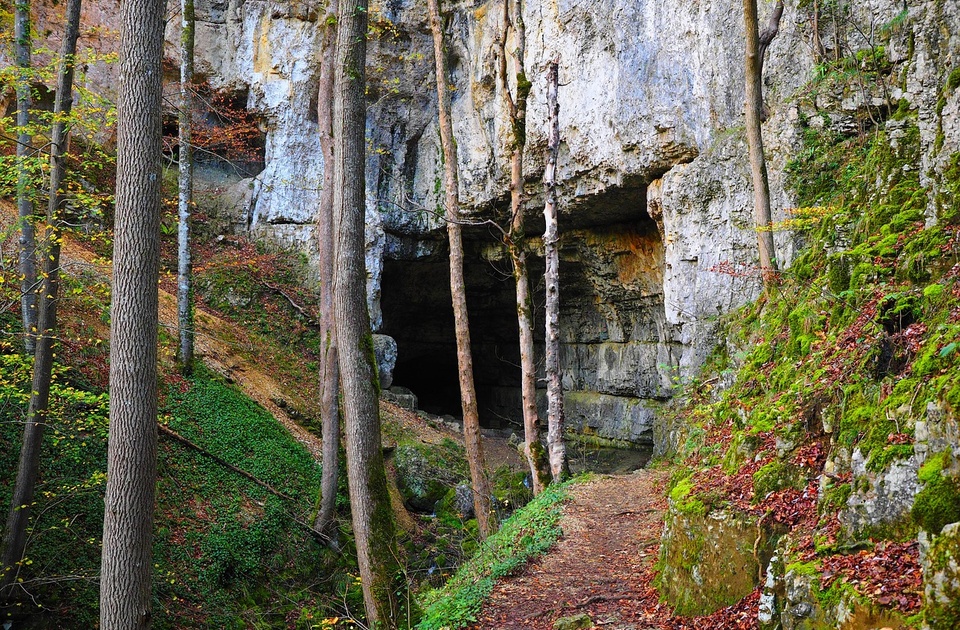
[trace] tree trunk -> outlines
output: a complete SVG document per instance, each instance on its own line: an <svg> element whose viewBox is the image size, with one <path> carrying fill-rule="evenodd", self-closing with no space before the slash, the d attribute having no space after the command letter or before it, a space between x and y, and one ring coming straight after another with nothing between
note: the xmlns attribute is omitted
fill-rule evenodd
<svg viewBox="0 0 960 630"><path fill-rule="evenodd" d="M100 621L102 630L149 628L151 620L152 529L156 480L158 299L161 130L161 68L166 3L162 0L129 0L120 5L120 80L117 105L117 177L110 348L110 415L100 597Z"/></svg>
<svg viewBox="0 0 960 630"><path fill-rule="evenodd" d="M754 193L754 219L757 232L760 266L765 286L769 288L776 282L778 270L773 240L769 185L762 140L761 125L763 118L762 79L762 58L760 54L760 40L757 11L757 0L744 0L744 13L746 32L746 54L745 59L746 81L746 126Z"/></svg>
<svg viewBox="0 0 960 630"><path fill-rule="evenodd" d="M191 374L194 355L194 327L192 301L192 276L190 222L193 200L193 174L194 166L192 138L193 89L195 22L194 0L181 0L182 21L181 40L179 135L178 256L178 281L177 285L179 344L179 357L182 370L186 374Z"/></svg>
<svg viewBox="0 0 960 630"><path fill-rule="evenodd" d="M335 26L339 9L337 0L331 0L327 7L322 48L321 72L318 91L318 124L324 169L317 228L319 256L320 291L320 330L322 342L321 361L322 470L320 507L314 526L321 534L332 535L335 516L339 466L340 428L339 403L339 368L334 313L334 272L336 236L336 223L334 219L334 152L333 119L334 79L337 50L337 30Z"/></svg>
<svg viewBox="0 0 960 630"><path fill-rule="evenodd" d="M759 44L760 72L762 77L763 66L767 49L779 32L779 26L784 10L784 5L783 0L777 0L767 24L759 34Z"/></svg>
<svg viewBox="0 0 960 630"><path fill-rule="evenodd" d="M548 65L547 80L547 96L549 123L548 149L543 181L545 201L544 207L545 229L543 240L545 251L546 318L545 332L546 342L546 369L548 412L548 449L551 475L554 482L558 482L569 476L564 439L564 408L559 356L560 351L559 330L559 275L558 220L556 188L556 173L560 140L558 114L558 62L554 61Z"/></svg>
<svg viewBox="0 0 960 630"><path fill-rule="evenodd" d="M16 86L18 136L17 141L17 203L20 229L19 244L19 268L21 275L21 302L25 352L34 354L38 321L37 300L38 282L34 217L33 184L32 169L28 163L32 151L29 127L31 100L31 61L30 0L15 0L14 36L15 60L18 70Z"/></svg>
<svg viewBox="0 0 960 630"><path fill-rule="evenodd" d="M59 217L60 187L64 172L64 156L67 144L67 119L71 113L74 69L74 59L79 31L81 0L69 0L66 11L65 30L59 67L51 144L50 183L45 242L48 248L43 257L44 270L40 293L39 332L36 346L32 385L17 475L4 537L3 570L0 592L9 595L9 586L15 583L20 564L24 555L27 529L39 470L39 459L43 431L47 417L54 353L53 345L56 326L61 238Z"/></svg>
<svg viewBox="0 0 960 630"><path fill-rule="evenodd" d="M479 415L474 381L470 334L463 266L463 251L458 193L458 167L455 142L452 129L450 96L447 84L447 72L443 38L443 29L437 0L427 0L434 42L440 134L444 163L445 207L450 254L450 283L454 316L465 447L471 476L474 506L480 537L484 539L496 530L496 524L490 501L492 493L486 470L480 431Z"/></svg>
<svg viewBox="0 0 960 630"><path fill-rule="evenodd" d="M388 492L381 445L377 373L366 298L364 255L365 179L365 70L367 15L367 0L357 0L339 18L334 110L334 212L339 219L335 289L336 327L344 401L346 458L353 525L368 628L395 628L397 621L397 601L394 590L398 561L393 515Z"/></svg>
<svg viewBox="0 0 960 630"><path fill-rule="evenodd" d="M504 0L499 56L499 75L513 133L511 156L511 224L505 241L511 257L516 287L521 369L522 412L524 424L525 443L524 448L531 472L533 493L538 495L549 482L549 471L542 445L540 420L537 412L532 304L524 246L523 187L523 174L522 165L525 142L526 104L531 85L524 72L525 36L521 0L514 0L512 13L510 0ZM516 83L516 99L511 94L507 69L506 41L510 30L515 32L517 47L513 54Z"/></svg>

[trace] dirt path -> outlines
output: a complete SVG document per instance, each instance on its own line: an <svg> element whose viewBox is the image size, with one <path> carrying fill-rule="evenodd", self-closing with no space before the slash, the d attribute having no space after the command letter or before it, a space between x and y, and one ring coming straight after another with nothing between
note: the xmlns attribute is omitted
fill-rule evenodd
<svg viewBox="0 0 960 630"><path fill-rule="evenodd" d="M657 595L650 590L649 577L656 559L666 503L664 497L665 474L657 471L640 470L630 475L604 477L572 488L572 500L565 508L561 523L563 538L547 555L530 565L521 574L499 582L481 611L479 628L484 630L529 629L551 629L557 619L586 613L596 628L616 630L635 630L658 627L659 612L651 609Z"/></svg>

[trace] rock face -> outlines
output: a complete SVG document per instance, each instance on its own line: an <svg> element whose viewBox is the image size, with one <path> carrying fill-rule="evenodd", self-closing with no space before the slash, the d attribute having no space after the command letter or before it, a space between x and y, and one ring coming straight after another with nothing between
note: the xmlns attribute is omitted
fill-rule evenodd
<svg viewBox="0 0 960 630"><path fill-rule="evenodd" d="M736 0L703 0L667 5L653 0L560 1L525 4L527 74L532 86L527 125L526 182L528 235L540 230L540 180L546 139L545 62L559 55L561 144L559 169L562 245L563 368L573 423L607 437L651 441L657 401L669 398L674 383L695 373L714 344L717 318L756 296L759 288L746 149L742 125L743 77L741 4ZM436 212L442 194L430 36L423 3L412 0L381 0L370 7L369 99L366 221L369 306L374 328L399 342L395 383L410 387L428 404L434 389L455 387L449 317L443 227ZM264 137L263 171L234 185L219 200L234 229L314 255L313 223L324 166L316 134L317 81L323 18L319 0L200 0L197 5L197 70L213 88L241 97L258 118ZM894 69L890 90L871 86L857 94L821 95L817 111L800 111L796 97L815 73L810 8L789 0L781 31L769 50L764 77L769 116L764 131L769 159L775 222L784 219L793 202L785 186L784 165L799 146L801 125L828 124L841 131L864 115L866 104L883 108L901 99L917 113L922 135L924 183L936 183L960 146L960 92L948 79L960 56L960 9L955 2L874 0L849 4L850 22L868 26L847 35L847 49L880 51ZM502 220L509 192L507 122L496 67L500 1L446 3L461 197L470 221ZM485 424L495 424L518 416L512 288L495 227L468 227L468 288ZM116 38L114 0L87 3L86 43L107 51ZM116 70L97 61L87 79L107 86ZM789 263L794 245L785 233L777 233L779 260ZM931 193L928 216L933 222L951 192ZM178 27L172 19L167 33L170 62L177 57ZM36 9L55 33L57 9L52 3ZM435 404L455 413L457 397L440 393ZM820 43L833 46L832 25L821 25Z"/></svg>

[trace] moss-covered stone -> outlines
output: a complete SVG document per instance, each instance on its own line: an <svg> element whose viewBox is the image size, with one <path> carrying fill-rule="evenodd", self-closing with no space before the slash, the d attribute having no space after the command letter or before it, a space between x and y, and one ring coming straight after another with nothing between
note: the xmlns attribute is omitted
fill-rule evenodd
<svg viewBox="0 0 960 630"><path fill-rule="evenodd" d="M948 524L960 521L960 486L955 479L938 474L925 484L925 486L916 497L911 514L916 522L926 531L937 534Z"/></svg>
<svg viewBox="0 0 960 630"><path fill-rule="evenodd" d="M944 630L956 628L956 623L960 616L960 522L945 526L940 534L933 537L921 558L924 572L924 587L925 603L924 616L926 624L931 630ZM921 544L928 540L925 536L921 536Z"/></svg>
<svg viewBox="0 0 960 630"><path fill-rule="evenodd" d="M394 457L398 475L398 486L405 502L410 509L421 512L432 512L449 491L467 478L463 449L453 441L447 439L441 445L429 445L413 440L406 440L397 446Z"/></svg>
<svg viewBox="0 0 960 630"><path fill-rule="evenodd" d="M778 459L762 467L753 475L755 496L758 501L771 493L787 488L803 489L805 483L805 479L801 470L793 465Z"/></svg>
<svg viewBox="0 0 960 630"><path fill-rule="evenodd" d="M656 583L661 596L681 615L703 615L733 604L752 592L759 582L760 566L766 566L772 553L776 532L765 525L759 524L756 517L724 510L707 513L681 512L672 505L666 520L661 549L660 568ZM690 496L685 483L676 485L672 494Z"/></svg>

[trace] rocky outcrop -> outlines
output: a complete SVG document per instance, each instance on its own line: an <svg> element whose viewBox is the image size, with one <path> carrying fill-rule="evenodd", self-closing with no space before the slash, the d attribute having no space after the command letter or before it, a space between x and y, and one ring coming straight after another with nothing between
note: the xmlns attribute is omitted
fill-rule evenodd
<svg viewBox="0 0 960 630"><path fill-rule="evenodd" d="M742 21L736 0L664 4L650 0L563 1L525 4L528 78L532 83L527 126L526 183L529 234L539 230L540 185L546 122L544 63L559 56L561 145L558 177L565 262L561 269L565 385L581 397L573 402L575 422L591 427L611 409L626 410L634 427L598 425L600 434L649 440L652 402L668 398L675 383L694 374L715 342L717 318L756 296L758 288L750 186L742 127ZM783 179L786 162L799 146L801 125L829 125L840 131L871 117L889 115L901 102L919 115L924 183L938 183L960 147L960 91L950 78L960 62L960 13L955 3L933 0L904 4L891 0L850 3L846 24L823 24L816 44L807 7L788 2L784 22L767 55L765 87L770 116L765 127L776 221L793 205ZM312 228L323 167L315 123L323 7L315 0L200 0L197 9L197 70L213 88L244 97L263 132L264 169L216 196L234 229L313 254ZM404 355L418 356L423 321L393 297L385 299L388 269L444 260L442 225L435 211L439 202L440 162L432 77L432 48L423 4L412 0L379 0L370 7L368 155L366 220L369 307L374 328L399 340L397 383L405 386ZM508 193L508 127L496 74L500 2L461 1L447 4L454 125L465 213L473 221L502 220ZM478 276L505 273L502 255L484 256L496 248L497 230L480 226L465 230L476 271L471 310L508 309L487 320L501 324L511 313L507 277L494 286ZM811 99L808 83L816 69L828 75L840 41L843 54L867 51L882 58L883 73L856 92L834 94L822 88ZM82 43L107 53L116 42L116 5L102 0L87 4ZM509 325L501 335L479 331L481 370L507 373ZM508 374L489 379L490 413L498 417L515 401L516 379ZM87 70L88 87L112 85L117 67L98 59ZM956 192L930 185L929 221L956 201ZM56 8L40 5L38 28L58 32ZM430 285L428 311L449 310L441 289ZM786 233L777 233L781 263L791 260L794 244ZM176 62L178 37L176 20L171 20L167 32L169 60ZM826 54L818 60L813 51L819 44ZM430 351L449 353L439 341Z"/></svg>
<svg viewBox="0 0 960 630"><path fill-rule="evenodd" d="M685 509L681 503L671 502L661 539L660 568L657 587L661 595L679 615L692 616L709 614L725 606L732 605L753 591L759 583L762 569L770 559L776 540L776 531L764 524L756 517L727 510L704 511Z"/></svg>

